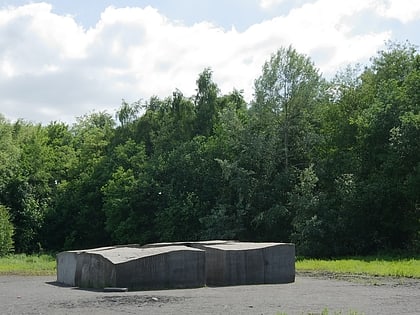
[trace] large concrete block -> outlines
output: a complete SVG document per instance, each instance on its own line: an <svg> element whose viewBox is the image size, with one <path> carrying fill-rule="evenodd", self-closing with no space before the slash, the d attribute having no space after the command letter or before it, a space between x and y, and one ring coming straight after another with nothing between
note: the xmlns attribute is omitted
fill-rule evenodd
<svg viewBox="0 0 420 315"><path fill-rule="evenodd" d="M212 245L198 245L206 251L206 281L207 285L221 286L251 284L264 284L287 283L294 282L295 278L295 248L293 244L273 243L254 243L228 242L224 244Z"/></svg>
<svg viewBox="0 0 420 315"><path fill-rule="evenodd" d="M64 252L57 255L57 281L69 285L85 288L124 287L131 289L185 288L205 286L205 254L203 250L181 246L163 246L154 248L115 247L80 251Z"/></svg>
<svg viewBox="0 0 420 315"><path fill-rule="evenodd" d="M65 284L71 286L76 286L76 272L78 260L79 255L88 251L93 252L108 249L115 248L113 247L104 247L100 248L86 250L78 250L61 252L56 255L57 271L57 282Z"/></svg>
<svg viewBox="0 0 420 315"><path fill-rule="evenodd" d="M163 247L142 249L148 256L129 262L122 263L117 265L117 277L116 286L126 286L131 288L142 289L173 288L181 288L200 287L205 285L205 255L204 251L183 246L170 246L168 247Z"/></svg>
<svg viewBox="0 0 420 315"><path fill-rule="evenodd" d="M121 287L133 289L187 288L207 285L218 286L273 283L289 283L295 280L295 248L293 244L273 243L252 243L215 240L213 241L162 243L150 244L142 247L135 245L107 247L85 250L62 252L57 255L57 281L68 285L89 288Z"/></svg>
<svg viewBox="0 0 420 315"><path fill-rule="evenodd" d="M65 284L71 286L76 286L75 279L76 270L77 262L77 257L79 253L78 251L69 251L65 252L62 252L56 255L57 269L57 282Z"/></svg>

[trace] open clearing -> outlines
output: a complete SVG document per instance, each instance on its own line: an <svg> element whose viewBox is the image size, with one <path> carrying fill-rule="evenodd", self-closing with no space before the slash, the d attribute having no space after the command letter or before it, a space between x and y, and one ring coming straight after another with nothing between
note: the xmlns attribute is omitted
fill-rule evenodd
<svg viewBox="0 0 420 315"><path fill-rule="evenodd" d="M353 276L333 278L327 275L300 274L296 278L296 282L291 284L238 286L234 287L210 287L191 289L128 292L122 293L85 290L57 285L55 276L0 276L0 296L1 314L166 314L278 314L282 313L293 314L319 314L327 307L330 315L339 312L344 315L352 311L358 314L420 314L420 279L402 278L357 277Z"/></svg>

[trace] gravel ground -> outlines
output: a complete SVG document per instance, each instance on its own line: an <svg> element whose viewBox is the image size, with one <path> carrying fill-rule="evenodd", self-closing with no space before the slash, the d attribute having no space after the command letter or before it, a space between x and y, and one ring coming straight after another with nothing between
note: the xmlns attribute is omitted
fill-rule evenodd
<svg viewBox="0 0 420 315"><path fill-rule="evenodd" d="M122 293L93 291L61 286L55 282L55 277L0 276L0 314L166 314L290 314L320 314L326 307L330 314L376 314L420 314L420 280L367 277L332 277L328 275L317 275L299 274L296 278L296 282L291 284L238 286L234 287L209 287L194 289L126 292Z"/></svg>

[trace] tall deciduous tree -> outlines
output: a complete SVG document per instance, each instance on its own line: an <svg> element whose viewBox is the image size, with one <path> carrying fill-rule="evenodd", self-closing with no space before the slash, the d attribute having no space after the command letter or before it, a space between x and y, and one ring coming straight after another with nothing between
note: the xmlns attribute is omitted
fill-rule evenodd
<svg viewBox="0 0 420 315"><path fill-rule="evenodd" d="M281 132L283 136L283 150L284 166L286 170L288 169L292 152L291 147L296 145L294 135L300 133L298 124L302 119L304 114L313 107L320 92L321 78L312 61L307 57L299 53L293 48L290 45L287 49L281 48L264 64L262 74L255 82L255 94L254 107L264 115L261 116L262 120L268 116L275 115L277 122L277 128L281 128Z"/></svg>
<svg viewBox="0 0 420 315"><path fill-rule="evenodd" d="M212 77L212 72L210 68L206 68L200 75L196 82L197 84L197 94L195 98L195 103L197 115L196 120L196 130L197 134L207 136L211 134L214 121L216 117L217 107L217 99L219 91L217 85L213 82Z"/></svg>
<svg viewBox="0 0 420 315"><path fill-rule="evenodd" d="M309 153L316 139L311 116L322 94L322 80L316 68L309 58L300 54L291 47L280 49L264 64L261 75L255 82L255 97L251 105L251 122L248 127L247 144L247 164L246 169L254 171L258 184L254 199L254 216L251 221L256 233L262 232L264 238L286 239L290 236L291 222L293 215L288 207L288 193L292 188L295 180L296 170L302 169L309 165L310 159Z"/></svg>

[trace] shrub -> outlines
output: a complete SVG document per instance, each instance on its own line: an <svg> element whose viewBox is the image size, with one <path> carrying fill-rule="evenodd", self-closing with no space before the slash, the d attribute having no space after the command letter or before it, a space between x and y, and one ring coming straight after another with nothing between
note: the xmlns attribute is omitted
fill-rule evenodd
<svg viewBox="0 0 420 315"><path fill-rule="evenodd" d="M13 235L14 233L14 227L11 221L10 220L10 215L8 210L5 206L1 205L0 206L0 256L3 256L13 251L14 249Z"/></svg>

